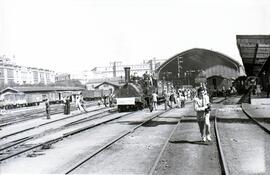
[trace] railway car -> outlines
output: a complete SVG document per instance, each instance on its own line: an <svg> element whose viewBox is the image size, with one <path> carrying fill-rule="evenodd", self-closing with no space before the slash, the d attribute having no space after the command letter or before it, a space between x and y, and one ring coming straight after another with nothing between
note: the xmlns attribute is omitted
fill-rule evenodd
<svg viewBox="0 0 270 175"><path fill-rule="evenodd" d="M72 91L47 91L43 92L27 93L12 91L10 92L6 92L0 95L0 108L4 109L9 109L27 106L33 106L38 105L46 99L48 98L51 104L60 103L62 103L64 98L65 98L68 96L72 96L76 95L76 93Z"/></svg>
<svg viewBox="0 0 270 175"><path fill-rule="evenodd" d="M233 83L236 88L236 89L239 94L243 94L247 93L250 89L251 88L255 89L255 87L258 81L258 77L252 76L245 77L247 76L240 76L242 77L238 77L234 82L235 83Z"/></svg>
<svg viewBox="0 0 270 175"><path fill-rule="evenodd" d="M82 91L82 95L84 99L84 100L89 101L100 99L104 96L109 96L111 94L111 90L95 89L93 90L88 90Z"/></svg>
<svg viewBox="0 0 270 175"><path fill-rule="evenodd" d="M29 106L33 106L38 105L43 101L42 94L25 94L25 98L27 103L26 105Z"/></svg>
<svg viewBox="0 0 270 175"><path fill-rule="evenodd" d="M23 93L8 93L1 95L1 103L0 101L1 108L11 109L12 108L21 107L25 105L26 105L27 102L25 98L25 94Z"/></svg>

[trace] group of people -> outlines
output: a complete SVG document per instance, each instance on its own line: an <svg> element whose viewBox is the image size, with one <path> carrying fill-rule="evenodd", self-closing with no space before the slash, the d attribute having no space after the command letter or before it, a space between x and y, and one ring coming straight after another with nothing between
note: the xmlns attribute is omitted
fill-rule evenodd
<svg viewBox="0 0 270 175"><path fill-rule="evenodd" d="M115 95L112 93L108 94L110 95L103 95L103 98L102 96L101 100L98 101L98 105L99 107L102 103L105 107L109 107L107 106L112 107L114 106L114 101Z"/></svg>
<svg viewBox="0 0 270 175"><path fill-rule="evenodd" d="M165 110L167 110L167 107L173 108L173 107L175 104L177 108L184 108L187 100L193 100L196 94L196 90L193 88L184 88L176 90L173 87L172 90L168 93L165 91L163 91L163 95L165 100Z"/></svg>
<svg viewBox="0 0 270 175"><path fill-rule="evenodd" d="M83 97L82 95L77 95L75 99L75 105L76 109L80 111L81 112L87 112L87 110L85 108ZM70 106L71 98L72 97L68 96L67 97L63 99L64 107L64 113L65 115L69 115L70 113ZM46 98L45 101L45 108L47 119L51 119L51 110L49 98Z"/></svg>
<svg viewBox="0 0 270 175"><path fill-rule="evenodd" d="M164 90L165 104L165 110L167 110L167 105L171 108L173 107L173 103L174 103L178 106L177 107L181 108L185 107L185 101L188 99L193 100L194 105L194 109L196 113L197 120L199 127L201 138L203 142L207 141L211 141L210 124L210 116L211 106L210 99L209 95L205 86L201 86L196 90L195 88L189 89L180 89L176 92L174 89L170 92L172 93L166 93Z"/></svg>

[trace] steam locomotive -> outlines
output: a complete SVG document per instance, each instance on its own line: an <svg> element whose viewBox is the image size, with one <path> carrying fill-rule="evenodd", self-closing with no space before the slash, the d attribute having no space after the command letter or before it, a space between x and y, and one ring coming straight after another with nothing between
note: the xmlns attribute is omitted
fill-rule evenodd
<svg viewBox="0 0 270 175"><path fill-rule="evenodd" d="M155 92L158 94L158 100L159 102L163 100L164 98L162 94L163 90L164 90L161 85L162 83L158 81L152 77L148 76L147 75L142 78L143 77L134 77L130 78L130 69L129 67L125 67L125 81L126 83L115 93L117 107L119 112L130 110L140 110L146 107L148 107L151 112L152 112L153 108L152 103L152 93Z"/></svg>

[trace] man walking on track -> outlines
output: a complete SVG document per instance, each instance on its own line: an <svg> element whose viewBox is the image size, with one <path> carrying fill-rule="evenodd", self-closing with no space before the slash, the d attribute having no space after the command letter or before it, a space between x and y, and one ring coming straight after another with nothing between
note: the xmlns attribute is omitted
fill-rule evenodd
<svg viewBox="0 0 270 175"><path fill-rule="evenodd" d="M200 87L197 92L197 96L198 95L194 100L194 108L197 113L197 119L201 135L203 141L205 142L206 140L211 141L210 132L210 114L211 108L209 100L209 97L205 91L203 87Z"/></svg>

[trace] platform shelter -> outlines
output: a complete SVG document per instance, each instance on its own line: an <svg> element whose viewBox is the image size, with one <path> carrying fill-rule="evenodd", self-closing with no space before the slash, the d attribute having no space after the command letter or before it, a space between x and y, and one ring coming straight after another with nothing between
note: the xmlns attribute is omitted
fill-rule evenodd
<svg viewBox="0 0 270 175"><path fill-rule="evenodd" d="M194 48L189 50L179 53L165 61L156 71L158 79L172 81L174 85L180 87L188 85L194 86L198 86L201 82L207 82L208 79L212 79L208 84L216 88L221 88L217 86L223 86L223 85L230 86L232 81L241 75L242 69L241 64L236 61L228 56L218 52L210 50L198 48ZM218 85L215 77L220 77L229 82L223 82L222 84Z"/></svg>
<svg viewBox="0 0 270 175"><path fill-rule="evenodd" d="M237 35L236 37L238 49L244 65L247 76L250 76L257 77L258 82L257 83L261 84L264 91L265 91L269 90L270 86L270 35Z"/></svg>

